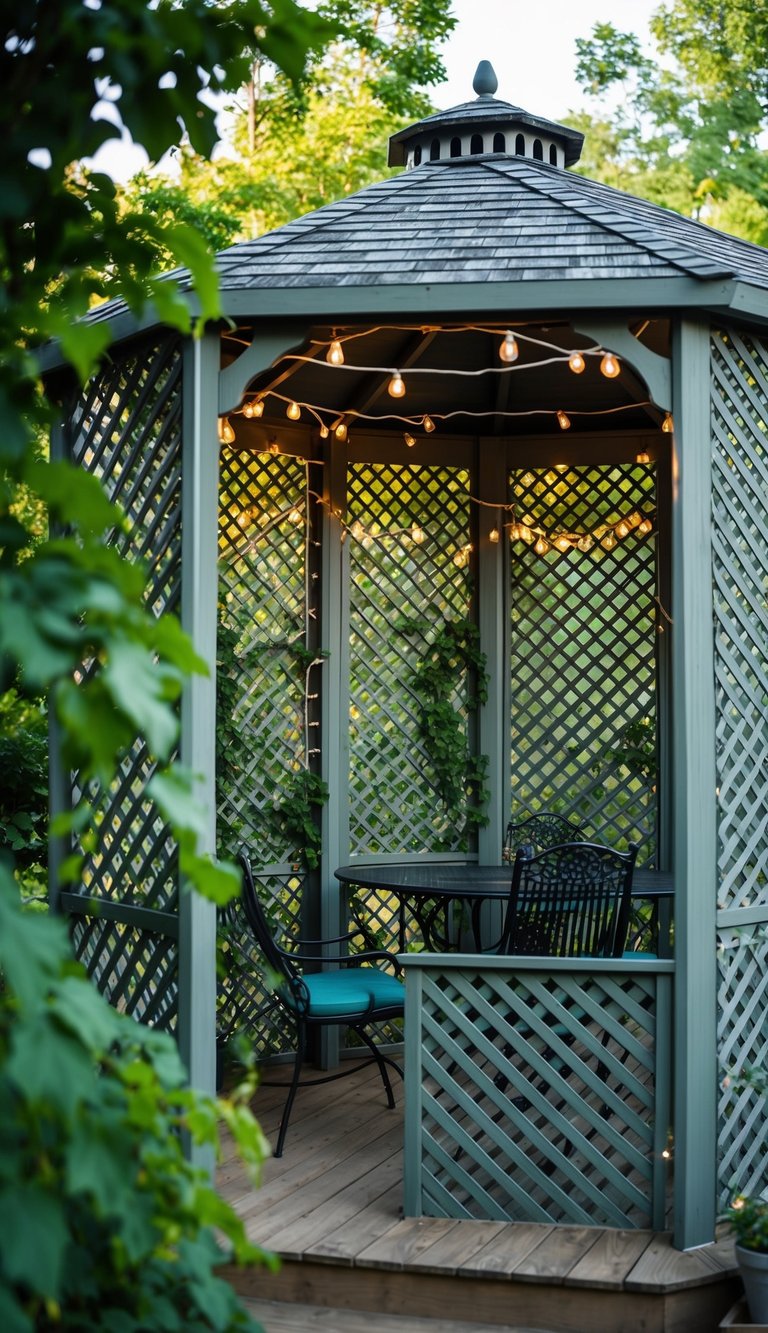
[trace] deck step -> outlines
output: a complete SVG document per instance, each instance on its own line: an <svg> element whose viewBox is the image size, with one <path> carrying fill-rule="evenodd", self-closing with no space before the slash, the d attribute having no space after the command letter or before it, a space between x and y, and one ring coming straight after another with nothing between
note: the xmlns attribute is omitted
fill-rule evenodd
<svg viewBox="0 0 768 1333"><path fill-rule="evenodd" d="M265 1333L312 1333L312 1329L331 1333L556 1333L556 1330L532 1329L517 1325L495 1325L474 1321L469 1322L438 1318L420 1318L410 1315L398 1316L337 1309L321 1306L260 1300L250 1300L244 1303L251 1316L261 1324Z"/></svg>

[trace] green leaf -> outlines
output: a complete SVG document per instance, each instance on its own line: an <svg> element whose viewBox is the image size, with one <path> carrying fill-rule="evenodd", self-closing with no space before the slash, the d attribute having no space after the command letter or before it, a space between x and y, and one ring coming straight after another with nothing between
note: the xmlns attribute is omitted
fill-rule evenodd
<svg viewBox="0 0 768 1333"><path fill-rule="evenodd" d="M110 691L114 704L129 716L139 732L146 736L151 754L164 761L168 758L178 735L178 719L169 702L178 698L181 683L178 672L157 662L141 644L115 636L111 643L103 675L106 688Z"/></svg>
<svg viewBox="0 0 768 1333"><path fill-rule="evenodd" d="M93 1095L95 1076L93 1063L79 1041L58 1029L47 1015L37 1014L13 1030L11 1041L11 1049L6 1068L7 1076L27 1103L54 1108L65 1120L71 1120L82 1103Z"/></svg>
<svg viewBox="0 0 768 1333"><path fill-rule="evenodd" d="M8 1280L26 1285L33 1292L47 1299L54 1299L59 1295L66 1249L69 1241L69 1232L63 1216L64 1200L54 1198L38 1184L21 1182L0 1189L0 1216L13 1224L3 1226L2 1267Z"/></svg>
<svg viewBox="0 0 768 1333"><path fill-rule="evenodd" d="M111 332L107 322L91 323L62 323L57 332L62 352L74 367L80 379L84 383L96 368L103 354L111 341Z"/></svg>
<svg viewBox="0 0 768 1333"><path fill-rule="evenodd" d="M4 1333L34 1333L33 1324L17 1302L9 1290L0 1283L0 1326Z"/></svg>
<svg viewBox="0 0 768 1333"><path fill-rule="evenodd" d="M206 322L218 318L221 313L218 275L210 249L200 234L192 226L178 225L165 229L164 240L179 264L187 267L190 271L195 290L200 303L199 328L204 328Z"/></svg>
<svg viewBox="0 0 768 1333"><path fill-rule="evenodd" d="M108 499L97 478L64 462L46 462L35 460L26 467L25 476L28 483L46 503L55 519L64 524L76 526L82 534L100 535L108 528L126 529L127 521L123 512Z"/></svg>

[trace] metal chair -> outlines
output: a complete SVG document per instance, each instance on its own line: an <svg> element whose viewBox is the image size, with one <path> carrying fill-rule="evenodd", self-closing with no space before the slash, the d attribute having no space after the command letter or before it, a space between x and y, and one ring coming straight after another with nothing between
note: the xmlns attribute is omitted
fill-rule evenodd
<svg viewBox="0 0 768 1333"><path fill-rule="evenodd" d="M531 846L538 851L560 844L584 840L583 830L578 824L554 813L542 812L527 817L520 821L510 821L507 825L504 844L503 859L512 862L518 848L522 846Z"/></svg>
<svg viewBox="0 0 768 1333"><path fill-rule="evenodd" d="M552 846L536 854L530 845L519 848L515 860L504 928L498 949L498 953L562 957L621 957L626 945L630 919L632 878L638 848L632 844L626 854L594 843L572 841Z"/></svg>
<svg viewBox="0 0 768 1333"><path fill-rule="evenodd" d="M390 1109L396 1106L387 1066L403 1076L398 1064L381 1053L367 1029L371 1024L404 1016L405 987L397 977L375 966L360 966L385 959L392 962L391 955L381 950L329 957L325 946L347 944L355 938L355 932L322 940L292 940L292 946L302 950L299 954L278 944L256 891L250 861L246 852L241 849L238 859L243 872L243 907L247 920L265 960L273 989L274 1001L294 1021L296 1032L296 1055L291 1083L270 1083L263 1080L265 1086L282 1086L289 1089L279 1128L275 1157L281 1158L291 1112L298 1087L326 1083L355 1072L362 1066L358 1063L330 1075L306 1080L300 1079L310 1029L333 1025L349 1027L357 1034L378 1065ZM307 962L332 963L334 970L305 974L302 969Z"/></svg>

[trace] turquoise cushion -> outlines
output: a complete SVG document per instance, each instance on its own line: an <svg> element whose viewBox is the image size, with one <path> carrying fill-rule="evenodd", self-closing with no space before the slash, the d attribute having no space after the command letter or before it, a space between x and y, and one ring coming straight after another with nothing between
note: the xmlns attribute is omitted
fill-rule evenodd
<svg viewBox="0 0 768 1333"><path fill-rule="evenodd" d="M362 1013L369 1008L371 995L377 1008L404 1007L405 987L397 978L374 967L349 967L317 974L307 975L303 978L310 996L308 1014L313 1017L333 1017L337 1015Z"/></svg>
<svg viewBox="0 0 768 1333"><path fill-rule="evenodd" d="M656 960L658 955L652 952L637 950L627 950L623 952L622 958L626 960L636 960L645 959Z"/></svg>

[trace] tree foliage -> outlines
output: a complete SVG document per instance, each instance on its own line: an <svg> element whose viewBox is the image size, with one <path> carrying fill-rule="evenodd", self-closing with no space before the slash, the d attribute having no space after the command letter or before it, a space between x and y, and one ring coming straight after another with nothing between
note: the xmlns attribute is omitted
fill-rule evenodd
<svg viewBox="0 0 768 1333"><path fill-rule="evenodd" d="M658 10L651 22L656 51L648 55L636 35L622 32L610 23L596 24L589 38L577 41L577 78L592 100L592 113L571 120L588 135L579 171L764 245L768 240L768 174L759 137L768 130L768 19L760 7L749 8L733 0L674 0Z"/></svg>

